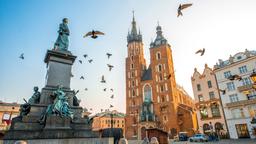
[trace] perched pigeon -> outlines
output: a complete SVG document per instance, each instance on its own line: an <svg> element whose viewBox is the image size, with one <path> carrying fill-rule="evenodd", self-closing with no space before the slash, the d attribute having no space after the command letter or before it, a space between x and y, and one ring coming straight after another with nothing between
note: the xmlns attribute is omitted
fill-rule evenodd
<svg viewBox="0 0 256 144"><path fill-rule="evenodd" d="M92 59L88 60L88 62L90 63L94 60Z"/></svg>
<svg viewBox="0 0 256 144"><path fill-rule="evenodd" d="M82 76L79 78L84 80L84 77Z"/></svg>
<svg viewBox="0 0 256 144"><path fill-rule="evenodd" d="M89 32L83 36L84 38L88 36L91 36L91 38L95 39L99 36L97 35L104 35L104 33L99 31L95 31L93 30Z"/></svg>

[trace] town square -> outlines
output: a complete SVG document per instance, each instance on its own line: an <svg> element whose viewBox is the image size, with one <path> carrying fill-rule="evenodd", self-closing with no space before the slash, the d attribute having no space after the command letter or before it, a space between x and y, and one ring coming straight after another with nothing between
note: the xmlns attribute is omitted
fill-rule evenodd
<svg viewBox="0 0 256 144"><path fill-rule="evenodd" d="M256 144L256 45L255 40L256 26L256 1L252 0L156 0L125 0L121 1L113 0L72 0L0 0L0 63L1 67L0 76L0 143L7 144L206 144Z"/></svg>

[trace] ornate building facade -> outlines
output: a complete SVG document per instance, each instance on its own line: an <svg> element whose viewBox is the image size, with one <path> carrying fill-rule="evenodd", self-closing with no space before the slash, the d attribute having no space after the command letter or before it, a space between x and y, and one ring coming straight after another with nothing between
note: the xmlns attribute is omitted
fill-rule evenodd
<svg viewBox="0 0 256 144"><path fill-rule="evenodd" d="M128 33L127 40L128 55L126 58L126 127L126 138L131 139L143 139L146 135L146 128L159 128L167 132L172 136L176 135L180 131L187 131L191 133L196 129L196 118L193 100L188 95L183 88L176 84L171 47L163 35L161 26L157 25L156 32L157 35L155 39L150 45L150 63L148 68L144 56L144 51L141 32L136 30L136 22L133 16L131 31Z"/></svg>
<svg viewBox="0 0 256 144"><path fill-rule="evenodd" d="M256 123L253 123L251 119L256 118L256 92L253 86L250 76L256 69L256 51L250 51L246 49L244 52L240 52L232 56L230 55L229 59L225 60L226 61L220 60L214 67L214 73L215 73L219 89L227 91L225 93L221 93L221 98L226 118L227 124L229 131L230 138L234 139L241 138L256 138ZM229 78L235 74L241 78L233 80Z"/></svg>
<svg viewBox="0 0 256 144"><path fill-rule="evenodd" d="M194 96L196 103L195 103L197 111L197 115L199 130L200 133L204 133L209 134L207 133L215 132L220 136L222 137L226 137L228 133L226 124L225 119L225 117L220 97L220 92L218 89L218 87L215 75L212 69L207 66L209 65L205 64L204 70L202 74L198 72L196 68L195 69L192 77L191 78Z"/></svg>

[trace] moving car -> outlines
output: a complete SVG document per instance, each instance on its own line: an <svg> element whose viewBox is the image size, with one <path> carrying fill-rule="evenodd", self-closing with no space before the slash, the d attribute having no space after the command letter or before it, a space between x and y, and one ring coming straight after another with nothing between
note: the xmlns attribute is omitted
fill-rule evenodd
<svg viewBox="0 0 256 144"><path fill-rule="evenodd" d="M209 138L207 135L203 134L196 134L188 139L190 140L188 141L193 142L208 142Z"/></svg>

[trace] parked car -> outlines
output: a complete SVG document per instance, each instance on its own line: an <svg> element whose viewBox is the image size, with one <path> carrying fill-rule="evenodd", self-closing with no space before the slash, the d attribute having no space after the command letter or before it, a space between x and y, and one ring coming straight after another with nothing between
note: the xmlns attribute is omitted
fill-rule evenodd
<svg viewBox="0 0 256 144"><path fill-rule="evenodd" d="M189 137L188 138L188 133L186 132L179 132L178 136L178 140L181 141L187 141Z"/></svg>
<svg viewBox="0 0 256 144"><path fill-rule="evenodd" d="M188 141L193 142L208 142L209 138L207 135L203 134L196 134L188 139L190 140Z"/></svg>

